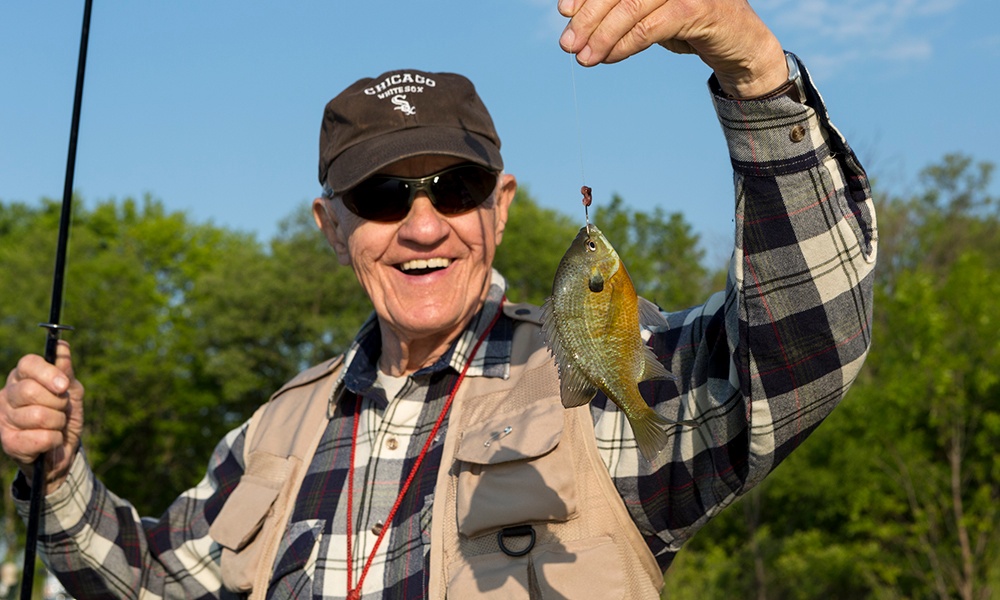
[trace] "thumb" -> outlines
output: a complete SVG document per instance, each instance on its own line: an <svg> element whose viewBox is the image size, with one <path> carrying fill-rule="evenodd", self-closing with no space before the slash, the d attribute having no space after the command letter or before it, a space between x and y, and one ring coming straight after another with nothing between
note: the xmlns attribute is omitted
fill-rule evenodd
<svg viewBox="0 0 1000 600"><path fill-rule="evenodd" d="M64 340L57 341L56 357L54 365L64 373L70 381L75 379L72 360L70 344Z"/></svg>
<svg viewBox="0 0 1000 600"><path fill-rule="evenodd" d="M51 493L60 486L67 476L71 465L79 449L84 423L84 409L83 402L84 390L82 385L75 377L73 366L70 346L68 342L60 340L57 347L55 367L64 373L68 381L65 393L69 401L66 405L65 410L67 417L66 424L63 430L63 439L62 444L54 448L45 455L48 463L47 484L47 493Z"/></svg>

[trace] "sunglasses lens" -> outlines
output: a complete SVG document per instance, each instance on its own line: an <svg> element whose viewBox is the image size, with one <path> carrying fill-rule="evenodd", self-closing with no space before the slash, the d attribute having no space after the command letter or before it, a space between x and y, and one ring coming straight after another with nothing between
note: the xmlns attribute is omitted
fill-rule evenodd
<svg viewBox="0 0 1000 600"><path fill-rule="evenodd" d="M443 214L454 215L469 211L479 206L492 194L495 188L497 179L496 174L484 168L473 165L465 165L444 172L437 177L431 185L431 189L436 209Z"/></svg>
<svg viewBox="0 0 1000 600"><path fill-rule="evenodd" d="M380 176L374 176L364 181L348 192L343 195L344 202L348 209L357 215L367 220L386 222L398 221L404 218L409 210L409 185L404 181L395 178Z"/></svg>
<svg viewBox="0 0 1000 600"><path fill-rule="evenodd" d="M498 174L477 165L467 164L447 169L437 174L419 179L400 178L377 175L369 178L343 194L343 201L349 210L368 221L393 222L404 219L409 211L412 188L427 191L437 211L445 215L455 215L470 211L484 202L494 192Z"/></svg>

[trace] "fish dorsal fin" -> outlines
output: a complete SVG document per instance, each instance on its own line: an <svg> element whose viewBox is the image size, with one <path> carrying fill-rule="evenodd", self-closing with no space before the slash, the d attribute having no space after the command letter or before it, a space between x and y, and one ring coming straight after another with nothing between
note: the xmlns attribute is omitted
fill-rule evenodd
<svg viewBox="0 0 1000 600"><path fill-rule="evenodd" d="M553 297L550 296L546 298L541 306L540 317L542 333L553 355L559 360L561 353L561 349L555 329L555 320L553 316Z"/></svg>
<svg viewBox="0 0 1000 600"><path fill-rule="evenodd" d="M637 297L638 305L639 321L641 325L647 328L665 328L669 327L667 320L656 304L642 297Z"/></svg>
<svg viewBox="0 0 1000 600"><path fill-rule="evenodd" d="M677 380L677 377L668 371L658 359L652 349L648 346L643 345L643 368L640 376L639 381L653 380L657 379L666 380Z"/></svg>

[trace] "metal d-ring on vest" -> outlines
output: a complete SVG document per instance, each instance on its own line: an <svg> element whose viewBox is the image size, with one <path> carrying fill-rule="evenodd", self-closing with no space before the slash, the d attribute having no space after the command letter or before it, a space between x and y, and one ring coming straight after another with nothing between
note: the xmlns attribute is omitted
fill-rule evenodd
<svg viewBox="0 0 1000 600"><path fill-rule="evenodd" d="M536 536L534 529L531 525L522 525L518 526L507 527L498 532L497 538L500 549L507 555L513 557L519 557L526 554L532 550L535 544ZM527 546L520 550L512 550L505 545L505 537L522 537L530 534L530 540Z"/></svg>

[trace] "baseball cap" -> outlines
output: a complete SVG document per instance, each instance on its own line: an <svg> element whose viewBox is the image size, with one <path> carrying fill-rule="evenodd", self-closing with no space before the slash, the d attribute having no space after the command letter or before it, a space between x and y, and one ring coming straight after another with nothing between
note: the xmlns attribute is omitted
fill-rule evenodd
<svg viewBox="0 0 1000 600"><path fill-rule="evenodd" d="M463 76L452 73L433 73L408 69L387 72L377 77L360 79L331 100L325 107L320 135L319 182L338 194L348 190L386 166L401 159L424 154L438 154L458 157L497 171L503 168L499 138L490 115L471 82Z"/></svg>

